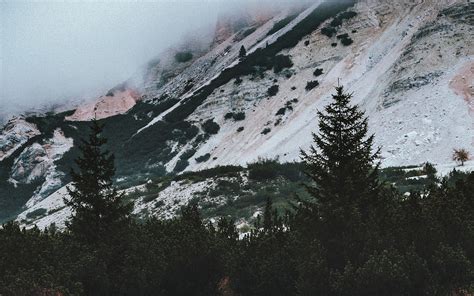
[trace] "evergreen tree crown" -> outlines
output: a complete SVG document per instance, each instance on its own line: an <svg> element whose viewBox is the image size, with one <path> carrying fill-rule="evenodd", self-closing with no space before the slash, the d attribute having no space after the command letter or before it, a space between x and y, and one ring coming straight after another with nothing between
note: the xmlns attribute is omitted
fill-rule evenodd
<svg viewBox="0 0 474 296"><path fill-rule="evenodd" d="M70 197L65 199L65 203L73 209L73 216L68 223L69 230L74 234L88 241L94 241L100 238L105 233L110 231L117 225L123 225L128 223L131 210L131 205L124 204L122 200L123 194L119 193L113 185L113 177L115 173L114 156L110 151L103 149L103 145L107 143L106 139L102 137L103 126L96 120L92 120L91 132L87 140L82 140L82 145L78 146L81 154L75 161L78 167L78 171L71 170L71 177L72 179L71 186L66 187Z"/></svg>

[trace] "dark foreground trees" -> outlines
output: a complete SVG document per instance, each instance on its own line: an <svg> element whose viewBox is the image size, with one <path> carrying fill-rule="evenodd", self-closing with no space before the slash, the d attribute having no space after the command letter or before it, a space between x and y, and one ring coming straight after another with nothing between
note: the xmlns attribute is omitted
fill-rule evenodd
<svg viewBox="0 0 474 296"><path fill-rule="evenodd" d="M185 207L179 217L165 221L154 219L139 222L129 218L129 212L112 186L113 160L101 147L100 126L95 126L91 136L82 149L83 157L78 160L79 171L72 176L75 186L72 192L76 214L65 232L20 229L15 223L6 223L0 231L0 295L9 295L466 295L474 290L474 173L466 174L454 171L445 179L437 181L435 176L424 191L404 196L378 179L377 154L372 144L373 137L367 134L367 120L359 109L351 104L350 98L342 88L337 88L333 101L320 116L320 132L314 136L316 146L303 154L307 173L314 182L306 185L314 199L310 201L296 201L293 213L277 213L268 199L262 218L252 232L240 240L233 221L223 217L214 224L202 221L196 206ZM90 179L86 171L97 177Z"/></svg>
<svg viewBox="0 0 474 296"><path fill-rule="evenodd" d="M114 159L114 155L103 148L107 141L102 135L103 127L97 120L93 120L92 123L90 137L79 146L81 154L75 161L79 169L76 173L73 169L70 174L72 179L71 185L67 187L69 196L65 201L66 205L71 207L74 214L67 224L69 231L80 239L89 243L94 243L100 240L103 240L111 234L124 229L129 225L132 205L123 203L123 194L117 192L117 190L113 185L112 179L115 173Z"/></svg>

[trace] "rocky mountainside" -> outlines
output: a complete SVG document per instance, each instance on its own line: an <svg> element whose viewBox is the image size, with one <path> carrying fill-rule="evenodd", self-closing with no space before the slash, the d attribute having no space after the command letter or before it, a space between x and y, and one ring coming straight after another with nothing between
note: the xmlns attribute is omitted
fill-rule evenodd
<svg viewBox="0 0 474 296"><path fill-rule="evenodd" d="M148 196L145 203L141 194L135 194L138 215L148 202L159 208L160 192L150 197L144 184L153 178L227 165L246 165L262 158L277 158L282 162L299 160L299 151L311 145L311 133L317 130L316 112L328 102L336 84L341 83L354 95L354 102L362 106L369 116L371 129L376 135L376 143L382 147L382 166L417 165L427 161L443 166L450 162L452 148L465 148L474 153L474 3L458 0L417 0L387 1L360 0L334 3L321 1L303 7L266 10L220 21L213 38L189 40L165 52L149 63L141 77L135 77L87 105L62 113L38 115L14 119L4 126L0 139L0 220L13 218L20 214L18 219L31 224L41 220L43 226L51 222L62 223L69 213L62 202L70 168L76 155L79 139L87 134L88 121L95 115L106 124L105 134L109 139L109 148L116 154L117 184L127 192L140 192ZM182 184L165 190L179 192L192 190ZM246 50L246 57L238 57L242 45ZM184 200L189 200L190 192L182 194Z"/></svg>

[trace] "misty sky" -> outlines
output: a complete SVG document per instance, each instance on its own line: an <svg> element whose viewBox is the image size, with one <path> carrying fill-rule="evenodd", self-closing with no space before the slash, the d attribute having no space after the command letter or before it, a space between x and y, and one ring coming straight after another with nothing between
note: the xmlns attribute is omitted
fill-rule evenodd
<svg viewBox="0 0 474 296"><path fill-rule="evenodd" d="M0 111L11 110L22 110L40 106L47 102L51 103L104 91L127 79L144 64L163 50L179 41L185 33L198 28L209 28L213 26L222 5L216 5L216 1L201 1L117 2L107 1L97 2L87 1L37 2L5 1L0 0L0 49L1 69Z"/></svg>

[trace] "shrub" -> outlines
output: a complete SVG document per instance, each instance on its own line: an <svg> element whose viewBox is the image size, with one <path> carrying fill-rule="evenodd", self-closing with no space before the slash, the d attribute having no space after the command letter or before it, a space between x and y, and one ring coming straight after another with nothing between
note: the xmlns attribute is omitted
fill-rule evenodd
<svg viewBox="0 0 474 296"><path fill-rule="evenodd" d="M354 17L358 14L356 12L352 11L346 11L341 13L336 17L338 17L342 19L349 19Z"/></svg>
<svg viewBox="0 0 474 296"><path fill-rule="evenodd" d="M334 18L330 23L331 26L333 27L337 27L341 25L342 25L342 20L338 18Z"/></svg>
<svg viewBox="0 0 474 296"><path fill-rule="evenodd" d="M178 160L173 170L174 173L177 173L183 171L189 164L188 160L186 159L181 159L179 160Z"/></svg>
<svg viewBox="0 0 474 296"><path fill-rule="evenodd" d="M194 149L190 149L184 152L180 155L180 159L188 159L192 157L196 152L196 150Z"/></svg>
<svg viewBox="0 0 474 296"><path fill-rule="evenodd" d="M260 159L256 162L248 165L249 175L249 179L253 180L260 181L271 179L275 179L277 176L277 170L276 168L278 165L277 161L273 160L265 159Z"/></svg>
<svg viewBox="0 0 474 296"><path fill-rule="evenodd" d="M238 132L240 132L244 130L244 126L243 128L242 126L238 128L237 131Z"/></svg>
<svg viewBox="0 0 474 296"><path fill-rule="evenodd" d="M233 119L236 121L241 121L245 119L245 113L243 112L240 112L233 114Z"/></svg>
<svg viewBox="0 0 474 296"><path fill-rule="evenodd" d="M207 133L210 134L217 134L220 129L220 126L211 119L205 121L202 125L203 130Z"/></svg>
<svg viewBox="0 0 474 296"><path fill-rule="evenodd" d="M335 37L338 39L344 39L349 38L349 35L346 33L342 34L340 34Z"/></svg>
<svg viewBox="0 0 474 296"><path fill-rule="evenodd" d="M344 46L348 46L352 44L353 42L354 41L350 38L345 38L341 40L341 42Z"/></svg>
<svg viewBox="0 0 474 296"><path fill-rule="evenodd" d="M201 143L205 142L209 137L209 135L207 134L200 134L195 138L194 142L194 146L196 146L200 144Z"/></svg>
<svg viewBox="0 0 474 296"><path fill-rule="evenodd" d="M187 51L185 52L177 52L175 55L175 60L180 63L183 63L188 61L191 60L193 56L191 52Z"/></svg>
<svg viewBox="0 0 474 296"><path fill-rule="evenodd" d="M210 153L207 153L203 155L196 158L195 157L196 162L201 163L201 162L205 162L210 159Z"/></svg>
<svg viewBox="0 0 474 296"><path fill-rule="evenodd" d="M286 111L286 107L282 107L284 108L281 108L277 111L276 116L280 115L284 115Z"/></svg>
<svg viewBox="0 0 474 296"><path fill-rule="evenodd" d="M316 80L312 81L308 81L306 87L304 88L308 91L311 90L319 85L319 82Z"/></svg>
<svg viewBox="0 0 474 296"><path fill-rule="evenodd" d="M333 47L337 47L337 43L331 43L332 48Z"/></svg>
<svg viewBox="0 0 474 296"><path fill-rule="evenodd" d="M275 85L271 86L269 89L268 87L267 94L270 96L274 96L278 93L279 89L279 85Z"/></svg>
<svg viewBox="0 0 474 296"><path fill-rule="evenodd" d="M317 68L313 73L313 75L317 77L323 74L323 69L319 68Z"/></svg>
<svg viewBox="0 0 474 296"><path fill-rule="evenodd" d="M310 42L309 40L305 40L304 45L307 46L311 43Z"/></svg>
<svg viewBox="0 0 474 296"><path fill-rule="evenodd" d="M266 128L261 132L261 134L265 135L269 133L270 133L271 129L270 128Z"/></svg>
<svg viewBox="0 0 474 296"><path fill-rule="evenodd" d="M325 27L321 29L321 33L326 36L330 38L333 37L336 33L337 32L335 28L331 27Z"/></svg>
<svg viewBox="0 0 474 296"><path fill-rule="evenodd" d="M232 118L235 121L241 121L245 119L245 114L244 112L232 113L234 112L229 112L224 115L224 119L227 120Z"/></svg>
<svg viewBox="0 0 474 296"><path fill-rule="evenodd" d="M237 77L234 82L234 84L239 85L241 84L243 80L239 77Z"/></svg>

